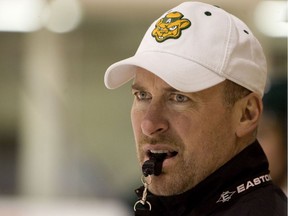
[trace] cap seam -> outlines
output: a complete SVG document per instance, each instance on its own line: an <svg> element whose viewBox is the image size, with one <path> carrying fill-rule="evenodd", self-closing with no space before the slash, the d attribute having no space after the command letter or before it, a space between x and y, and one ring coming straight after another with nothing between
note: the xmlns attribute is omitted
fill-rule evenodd
<svg viewBox="0 0 288 216"><path fill-rule="evenodd" d="M220 74L223 74L224 68L225 68L227 63L229 59L229 57L228 53L230 49L229 45L230 45L231 40L232 26L232 21L231 17L226 14L225 15L228 19L229 20L228 29L225 46L225 51L222 64L219 71Z"/></svg>

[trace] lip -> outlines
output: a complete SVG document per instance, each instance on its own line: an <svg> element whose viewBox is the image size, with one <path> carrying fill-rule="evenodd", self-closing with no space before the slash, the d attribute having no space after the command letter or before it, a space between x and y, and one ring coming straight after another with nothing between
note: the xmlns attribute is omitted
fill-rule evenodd
<svg viewBox="0 0 288 216"><path fill-rule="evenodd" d="M158 151L162 150L169 151L176 151L178 150L174 147L169 146L171 145L163 144L146 144L145 146L144 144L143 150L146 152L150 150Z"/></svg>
<svg viewBox="0 0 288 216"><path fill-rule="evenodd" d="M164 144L160 144L154 145L148 144L143 147L143 151L145 154L144 161L149 160L149 155L150 157L151 152L157 152L161 153L166 152L172 153L173 155L172 157L165 158L164 162L163 163L163 167L165 162L165 165L168 161L169 160L175 159L175 158L179 152L179 150L177 148L169 146L170 145ZM174 153L176 152L178 153L174 155Z"/></svg>

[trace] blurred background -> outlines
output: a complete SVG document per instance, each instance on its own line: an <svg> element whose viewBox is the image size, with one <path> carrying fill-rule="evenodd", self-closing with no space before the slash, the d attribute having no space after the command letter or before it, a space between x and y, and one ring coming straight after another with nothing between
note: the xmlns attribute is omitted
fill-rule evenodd
<svg viewBox="0 0 288 216"><path fill-rule="evenodd" d="M0 216L8 216L79 215L83 216L98 215L104 216L113 215L132 215L131 209L135 200L134 189L141 185L141 175L134 150L134 140L130 123L130 109L132 98L129 84L116 91L107 90L103 83L104 72L109 65L134 54L144 34L151 23L165 12L183 1L125 0L0 0ZM274 105L268 109L259 132L259 138L265 145L266 155L275 155L269 158L278 170L273 173L274 177L286 193L287 97L287 36L288 30L287 1L271 1L249 0L235 1L225 0L203 1L219 6L237 16L248 24L263 46L268 62L269 78L266 93L273 96L264 97L267 104ZM277 91L269 91L279 84L283 87Z"/></svg>

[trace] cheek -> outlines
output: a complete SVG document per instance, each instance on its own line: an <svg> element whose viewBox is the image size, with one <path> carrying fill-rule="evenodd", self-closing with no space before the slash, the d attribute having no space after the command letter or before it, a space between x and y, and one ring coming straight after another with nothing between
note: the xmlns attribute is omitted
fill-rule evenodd
<svg viewBox="0 0 288 216"><path fill-rule="evenodd" d="M190 116L183 117L181 123L179 120L177 123L177 132L182 139L185 144L185 148L191 153L204 155L210 154L215 157L218 154L226 154L222 146L233 142L232 138L233 138L235 133L233 127L233 123L231 123L231 116L227 113L216 115L210 110L201 115L195 116L195 114L193 120ZM230 151L229 148L226 148L227 152ZM223 142L225 139L225 143ZM197 155L194 156L197 157Z"/></svg>
<svg viewBox="0 0 288 216"><path fill-rule="evenodd" d="M203 136L202 135L204 129L202 124L201 118L197 117L196 116L191 114L186 115L188 114L183 115L178 113L178 115L174 115L174 116L175 117L170 119L170 126L172 131L181 139L183 144L184 152L188 153L188 155L192 153L193 152L197 152L199 147L198 143L200 142Z"/></svg>
<svg viewBox="0 0 288 216"><path fill-rule="evenodd" d="M175 118L170 122L173 122L178 134L182 134L180 136L191 140L203 138L206 139L210 137L206 137L210 135L215 131L219 129L219 125L221 128L221 121L217 115L210 115L209 112L202 113L194 113L182 115L175 115Z"/></svg>
<svg viewBox="0 0 288 216"><path fill-rule="evenodd" d="M193 119L190 118L192 117L186 116L182 116L180 117L176 115L175 119L170 120L171 129L172 128L177 131L177 134L183 138L189 138L190 136L194 136L199 133L198 132L200 128L199 126L199 122L197 120Z"/></svg>

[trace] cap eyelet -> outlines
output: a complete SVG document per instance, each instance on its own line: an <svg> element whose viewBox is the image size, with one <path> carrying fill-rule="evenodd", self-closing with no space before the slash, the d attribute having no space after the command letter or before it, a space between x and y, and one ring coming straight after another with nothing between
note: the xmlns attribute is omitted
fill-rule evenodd
<svg viewBox="0 0 288 216"><path fill-rule="evenodd" d="M206 16L211 16L213 14L211 12L207 11L204 13Z"/></svg>
<svg viewBox="0 0 288 216"><path fill-rule="evenodd" d="M248 34L250 33L246 30L242 30L247 34Z"/></svg>

